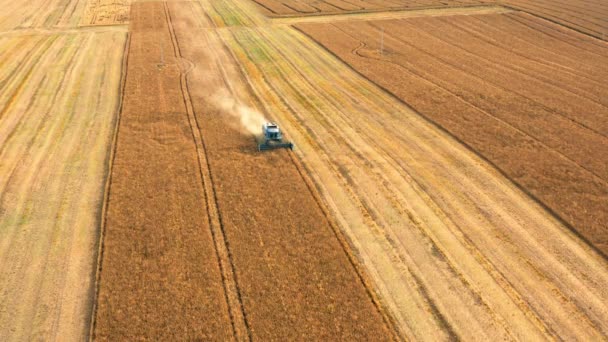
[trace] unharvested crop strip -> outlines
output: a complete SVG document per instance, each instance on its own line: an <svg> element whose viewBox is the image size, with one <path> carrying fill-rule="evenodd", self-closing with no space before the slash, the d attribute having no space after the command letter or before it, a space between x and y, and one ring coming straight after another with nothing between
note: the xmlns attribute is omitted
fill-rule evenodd
<svg viewBox="0 0 608 342"><path fill-rule="evenodd" d="M364 285L370 299L382 316L388 327L392 327L395 334L402 339L406 339L397 328L394 318L389 314L387 310L382 304L366 271L352 251L353 246L348 241L333 218L327 207L321 198L315 185L308 175L310 173L300 161L297 155L291 151L287 151L292 162L309 191L316 202L319 208L323 213L334 234L342 246L358 276L360 280ZM256 94L251 81L245 70L241 69L242 74L246 80L246 84L252 94ZM224 45L227 50L230 51L232 59L240 66L233 50ZM254 96L257 103L262 104L258 94ZM228 85L227 78L225 78Z"/></svg>
<svg viewBox="0 0 608 342"><path fill-rule="evenodd" d="M586 122L568 112L559 109L555 109L529 96L524 92L505 88L495 81L485 80L493 86L518 95L525 99L533 102L538 106L542 108L552 115L556 115L571 123L578 128L590 131L604 138L607 138L606 132L602 132L602 126L598 129L592 124ZM606 104L600 102L601 100L595 99L585 96L554 82L549 82L546 78L542 78L529 73L527 70L520 70L513 67L512 62L496 61L476 55L473 57L483 59L486 63L494 64L509 71L513 71L518 73L535 79L550 87L577 97L581 97L599 106L606 107ZM483 31L477 30L472 30L471 27L458 25L456 22L453 26L474 37L488 43L490 46L494 46L498 49L505 49L501 45L483 36L482 32L489 32L493 29L486 21L479 18L474 18L479 20L481 24L475 24L487 26ZM458 46L441 37L430 32L428 33L444 43L456 47L456 49L462 49L471 54L475 53ZM578 78L583 78L588 82L598 84L596 80L580 74L570 73ZM529 55L522 54L515 51L508 51L522 59L530 59ZM447 64L464 72L465 70L455 65L446 59L438 57ZM587 170L600 178L603 176L591 170ZM569 69L565 68L559 72L571 73ZM404 42L404 40L398 37L394 37L397 41ZM525 44L532 44L527 41L522 39ZM518 22L517 18L512 21ZM419 30L413 26L412 29Z"/></svg>
<svg viewBox="0 0 608 342"><path fill-rule="evenodd" d="M543 60L529 55L520 54L492 41L484 40L481 35L477 37L479 43L469 47L461 42L454 42L457 33L450 31L448 34L442 35L435 34L427 30L426 33L447 44L453 46L465 52L476 56L489 63L496 63L502 67L528 76L537 78L539 81L546 82L554 86L559 86L566 87L569 91L595 103L603 106L608 105L608 99L601 99L601 93L602 89L608 89L597 79L602 77L592 77L591 75ZM522 57L524 58L509 58L513 62L498 60L492 57L504 50L507 55L513 55ZM518 15L514 16L509 15L504 17L521 24L521 26L529 31L535 28L522 23L517 19L523 17ZM542 38L547 40L547 44L551 44L556 39L560 44L565 42L544 32ZM496 47L496 52L492 49L481 50L475 47L486 42ZM447 22L440 25L436 24L429 26L433 28L446 26ZM561 78L555 79L551 74L555 74L555 71L565 75L554 75ZM606 131L607 130L600 127L597 132ZM423 23L420 28L428 27ZM526 41L526 43L533 44L533 42ZM582 84L585 89L580 89ZM586 125L592 127L595 125ZM552 23L551 26L556 27Z"/></svg>
<svg viewBox="0 0 608 342"><path fill-rule="evenodd" d="M123 60L121 70L121 78L118 98L119 102L115 113L116 117L114 131L107 159L107 167L105 177L104 193L102 203L99 221L99 227L98 246L96 258L96 268L92 275L93 279L93 297L91 315L89 319L88 340L95 340L95 330L97 310L99 294L99 288L101 279L104 248L104 241L107 218L107 209L110 196L112 177L112 169L115 158L123 104L125 95L124 91L127 77L128 65L128 52L130 48L130 36L128 33L123 50Z"/></svg>
<svg viewBox="0 0 608 342"><path fill-rule="evenodd" d="M237 341L251 340L252 338L246 315L241 298L241 292L237 281L235 269L218 208L218 204L204 139L200 132L200 127L193 108L187 81L187 73L180 69L180 81L183 99L187 111L189 124L196 149L199 166L199 170L205 191L206 203L210 226L215 245L215 249L222 275L225 295L229 310L233 332ZM164 10L171 37L175 58L183 58L173 26L170 11L166 2L163 2Z"/></svg>
<svg viewBox="0 0 608 342"><path fill-rule="evenodd" d="M241 105L255 104L241 80L240 73L215 31L203 31L200 38L192 28L193 15L188 5L168 4L173 18L175 31L182 50L181 54L197 65L187 77L193 104L207 152L225 231L243 295L243 301L254 338L269 339L296 339L300 337L320 337L393 336L357 276L341 246L306 187L285 150L262 154L255 152L251 135L242 135L229 115L214 105L212 89L223 89L228 97L237 97ZM235 14L228 22L241 22L239 14ZM271 196L260 196L270 189L274 189ZM264 174L261 179L254 174Z"/></svg>
<svg viewBox="0 0 608 342"><path fill-rule="evenodd" d="M545 19L544 23L540 20L534 20L538 17L533 16L528 19L521 17L516 19L511 14L509 18L532 30L536 30L544 35L548 36L570 46L595 54L599 56L603 56L599 51L608 52L608 45L604 44L600 41L598 42L596 37L585 35L587 39L584 43L587 45L589 44L593 46L586 46L578 44L580 42L572 42L567 39L563 39L568 35L568 28L563 28L563 26L555 25L555 23ZM594 51L593 47L599 50L598 51ZM533 21L539 21L536 23Z"/></svg>
<svg viewBox="0 0 608 342"><path fill-rule="evenodd" d="M212 337L223 340L234 339L229 310L209 222L196 148L192 135L186 105L181 87L180 61L171 50L174 46L163 3L134 4L129 55L129 67L114 163L112 169L111 197L108 206L104 243L103 262L94 335L98 339L208 339Z"/></svg>
<svg viewBox="0 0 608 342"><path fill-rule="evenodd" d="M314 199L326 218L329 225L348 257L360 280L363 284L371 300L384 319L387 326L393 328L393 332L402 339L404 338L396 327L395 321L383 306L377 294L373 289L373 286L369 276L358 260L353 254L352 247L348 242L343 234L338 227L321 198L313 183L307 175L306 169L298 159L295 153L289 151L288 153L291 160ZM256 94L245 70L241 69L240 70L246 82L247 87L251 92L251 94ZM231 93L235 93L232 89L229 81L222 66L218 64L218 69L222 72L225 83L230 89ZM222 39L223 48L230 52L230 55L234 62L241 67L237 59L234 55L234 51L228 47ZM254 96L254 100L260 104L262 103L258 96Z"/></svg>
<svg viewBox="0 0 608 342"><path fill-rule="evenodd" d="M452 16L461 15L487 14L508 13L514 10L505 6L493 5L473 5L475 6L441 7L428 7L409 9L398 8L396 9L377 9L371 10L349 11L342 13L327 13L323 12L315 14L305 15L288 15L273 17L269 20L274 24L291 24L313 22L330 22L341 21L364 20L373 20L396 19L422 17Z"/></svg>

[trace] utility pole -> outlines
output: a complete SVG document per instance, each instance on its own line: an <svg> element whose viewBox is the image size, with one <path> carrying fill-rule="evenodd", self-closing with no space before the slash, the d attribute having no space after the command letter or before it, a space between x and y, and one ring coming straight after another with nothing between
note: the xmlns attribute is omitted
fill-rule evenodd
<svg viewBox="0 0 608 342"><path fill-rule="evenodd" d="M160 65L163 66L164 66L164 51L162 42L161 35L159 35L159 39L160 53Z"/></svg>
<svg viewBox="0 0 608 342"><path fill-rule="evenodd" d="M381 34L380 51L380 55L383 55L384 43L384 29L382 26L381 30Z"/></svg>

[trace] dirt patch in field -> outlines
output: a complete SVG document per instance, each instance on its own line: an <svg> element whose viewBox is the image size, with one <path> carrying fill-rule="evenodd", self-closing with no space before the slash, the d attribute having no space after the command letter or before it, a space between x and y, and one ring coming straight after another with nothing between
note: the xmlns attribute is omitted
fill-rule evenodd
<svg viewBox="0 0 608 342"><path fill-rule="evenodd" d="M556 25L523 13L500 15L413 19L396 21L360 22L329 24L302 24L298 27L368 78L402 99L427 118L445 129L488 160L565 221L604 253L608 253L608 237L606 226L608 219L608 115L606 97L608 90L604 80L608 71L604 66L608 58L608 49L594 44L593 39L572 31L556 31ZM385 28L384 51L380 52L381 28Z"/></svg>

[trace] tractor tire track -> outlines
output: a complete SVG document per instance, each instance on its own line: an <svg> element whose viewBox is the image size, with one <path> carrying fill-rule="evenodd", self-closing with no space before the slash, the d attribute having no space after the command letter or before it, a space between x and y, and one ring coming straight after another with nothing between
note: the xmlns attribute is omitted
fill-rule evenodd
<svg viewBox="0 0 608 342"><path fill-rule="evenodd" d="M168 11L163 3L149 2L133 4L131 15L129 59L123 104L113 164L104 229L104 245L93 336L98 340L135 339L191 340L202 339L233 340L237 338L232 327L231 314L211 224L213 213L207 210L207 198L199 159L200 153L191 116L185 79L188 66L180 57Z"/></svg>
<svg viewBox="0 0 608 342"><path fill-rule="evenodd" d="M241 291L238 284L235 268L218 206L217 196L214 184L204 139L200 132L200 126L196 117L188 88L187 71L183 70L180 73L180 82L184 102L187 111L193 139L196 147L200 173L206 196L206 205L217 257L222 274L222 280L227 303L229 310L234 337L238 341L251 341L252 337L241 297ZM175 57L181 59L183 58L172 22L170 10L165 1L164 7L167 24L171 33L171 39L173 44Z"/></svg>

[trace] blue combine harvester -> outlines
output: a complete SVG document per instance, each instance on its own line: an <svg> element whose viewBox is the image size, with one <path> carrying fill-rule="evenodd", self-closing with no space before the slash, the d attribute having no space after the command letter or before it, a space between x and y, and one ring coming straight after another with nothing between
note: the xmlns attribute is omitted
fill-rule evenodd
<svg viewBox="0 0 608 342"><path fill-rule="evenodd" d="M280 148L288 148L293 150L294 146L293 142L283 141L282 134L278 125L271 122L267 122L262 125L263 137L262 136L263 141L258 145L258 150L262 151Z"/></svg>

